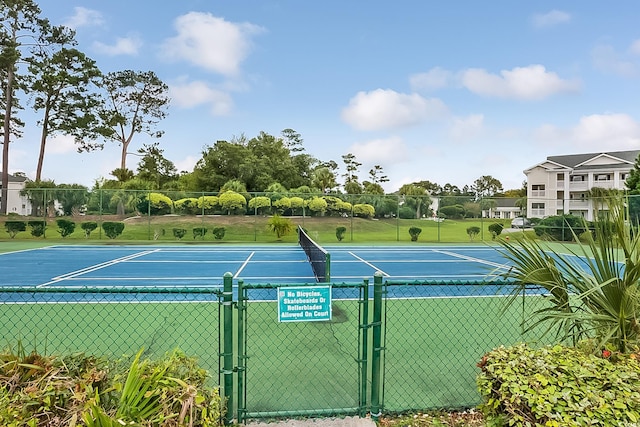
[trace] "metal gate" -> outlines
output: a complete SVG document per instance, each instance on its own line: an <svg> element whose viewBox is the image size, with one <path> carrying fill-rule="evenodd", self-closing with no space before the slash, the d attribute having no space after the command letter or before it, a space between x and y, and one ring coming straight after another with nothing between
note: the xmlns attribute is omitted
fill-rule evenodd
<svg viewBox="0 0 640 427"><path fill-rule="evenodd" d="M308 321L284 321L279 313L281 300L278 293L297 288L306 289L315 285L291 285L247 284L242 281L237 281L237 292L233 291L231 275L224 280L222 327L223 331L221 354L224 397L227 405L226 423L243 423L248 419L309 416L366 415L369 411L375 416L379 411L381 356L381 307L376 308L371 299L375 293L367 280L360 283L323 284L331 289L330 320ZM382 301L381 278L379 282L378 299Z"/></svg>

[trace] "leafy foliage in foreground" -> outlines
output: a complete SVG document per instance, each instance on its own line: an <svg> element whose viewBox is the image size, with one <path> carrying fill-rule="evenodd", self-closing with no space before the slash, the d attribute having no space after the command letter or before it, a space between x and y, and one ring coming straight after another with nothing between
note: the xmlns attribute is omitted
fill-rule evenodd
<svg viewBox="0 0 640 427"><path fill-rule="evenodd" d="M636 425L640 420L640 364L634 355L613 354L608 349L598 356L580 349L564 347L559 345L537 349L523 344L508 348L501 347L486 354L478 365L482 371L477 380L478 388L484 400L481 408L485 415L488 425L497 426L507 425L520 426L538 425L553 426L623 426Z"/></svg>
<svg viewBox="0 0 640 427"><path fill-rule="evenodd" d="M196 361L177 351L159 361L141 360L141 351L126 370L122 364L80 354L61 356L45 356L34 353L26 354L20 345L16 352L6 351L0 355L0 425L13 427L30 426L68 426L85 425L89 427L134 426L218 426L221 418L221 401L217 390L204 387L208 373L197 366Z"/></svg>
<svg viewBox="0 0 640 427"><path fill-rule="evenodd" d="M610 346L622 353L634 350L640 338L640 290L638 286L640 279L640 230L626 222L624 200L614 195L607 202L606 210L601 211L593 225L595 237L586 232L585 242L573 247L565 247L566 251L576 256L567 256L549 249L536 240L524 238L515 244L501 242L507 258L513 266L503 277L515 282L509 303L517 303L519 297L529 284L539 286L546 290L548 306L535 312L529 321L529 330L545 323L549 331L555 329L557 340L571 340L574 344L586 338L597 338L599 347ZM578 230L571 230L576 241Z"/></svg>

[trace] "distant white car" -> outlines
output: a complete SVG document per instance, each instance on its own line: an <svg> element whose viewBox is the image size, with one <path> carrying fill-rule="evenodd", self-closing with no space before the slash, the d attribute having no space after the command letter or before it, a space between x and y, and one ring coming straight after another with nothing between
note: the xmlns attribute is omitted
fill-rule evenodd
<svg viewBox="0 0 640 427"><path fill-rule="evenodd" d="M512 220L511 225L512 228L527 228L531 226L531 223L529 219L521 217L517 217Z"/></svg>

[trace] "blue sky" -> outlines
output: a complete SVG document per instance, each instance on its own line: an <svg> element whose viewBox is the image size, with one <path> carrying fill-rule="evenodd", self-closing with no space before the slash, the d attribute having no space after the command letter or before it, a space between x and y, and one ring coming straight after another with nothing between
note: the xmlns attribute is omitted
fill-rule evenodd
<svg viewBox="0 0 640 427"><path fill-rule="evenodd" d="M250 138L262 131L278 136L284 128L293 128L302 135L307 152L321 160L335 160L342 165L342 154L353 153L361 164L359 180L367 179L369 169L379 163L390 180L384 188L391 193L403 184L420 180L463 186L486 174L499 179L506 189L519 188L525 178L523 170L544 160L549 155L640 149L640 4L636 1L594 2L545 1L523 2L510 0L433 2L424 0L370 1L236 0L101 1L40 0L43 15L55 23L75 28L80 49L96 61L103 72L122 70L154 71L170 88L169 116L158 127L166 132L159 141L167 156L181 170L192 170L204 146L243 134ZM77 154L70 138L56 137L49 142L42 175L59 183L79 183L89 185L119 166L119 146L108 142L102 152ZM25 137L11 145L10 172L21 171L34 178L40 132L26 113ZM153 140L145 135L135 137L130 152ZM138 158L129 156L128 168L135 169Z"/></svg>

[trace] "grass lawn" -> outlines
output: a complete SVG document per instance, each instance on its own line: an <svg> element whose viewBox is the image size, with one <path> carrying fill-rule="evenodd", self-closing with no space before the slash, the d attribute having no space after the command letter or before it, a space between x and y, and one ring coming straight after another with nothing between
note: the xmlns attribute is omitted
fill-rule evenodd
<svg viewBox="0 0 640 427"><path fill-rule="evenodd" d="M0 241L9 242L46 242L50 244L69 243L108 243L123 244L129 242L167 243L172 242L197 243L201 242L212 243L234 242L239 243L257 243L297 242L294 230L280 240L271 232L267 230L268 217L260 216L186 216L169 215L165 216L118 218L96 217L82 217L66 218L76 222L76 229L72 234L63 239L58 232L55 219L49 219L45 237L32 237L29 230L18 233L15 238L11 239L4 226L0 226ZM375 243L398 244L443 243L463 243L492 242L492 237L488 229L488 225L499 222L508 227L509 220L470 219L464 220L447 220L440 222L424 219L375 219L328 217L288 217L294 226L302 225L316 241L322 244L339 244L336 234L336 227L346 227L343 243ZM97 221L121 221L126 224L123 233L114 240L107 238L99 226L87 239L79 225L86 221ZM409 227L418 227L422 229L417 242L410 242ZM224 239L216 240L211 230L215 227L225 227ZM204 237L194 237L193 228L206 228L207 232ZM467 229L474 226L480 228L480 233L472 238L467 234ZM181 240L174 236L174 229L183 229L187 232ZM532 231L509 233L510 238L516 238Z"/></svg>

